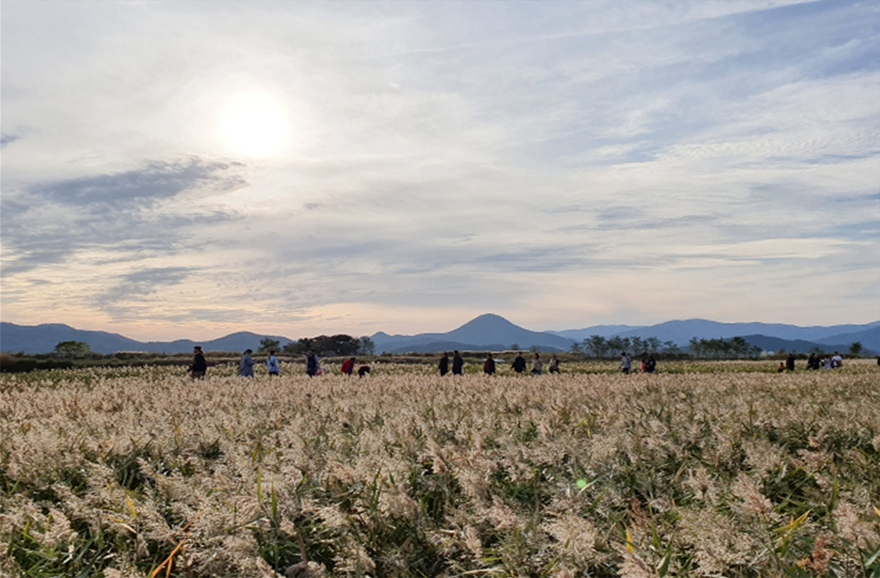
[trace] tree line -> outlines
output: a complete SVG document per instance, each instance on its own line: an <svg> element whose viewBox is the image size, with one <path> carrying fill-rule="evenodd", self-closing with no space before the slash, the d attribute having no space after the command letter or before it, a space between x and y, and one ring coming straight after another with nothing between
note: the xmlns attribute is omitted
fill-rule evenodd
<svg viewBox="0 0 880 578"><path fill-rule="evenodd" d="M655 337L641 338L637 336L629 337L616 336L608 338L598 335L593 335L572 346L572 351L598 358L618 355L622 352L628 352L637 356L648 355L658 355L677 356L688 354L697 358L715 358L722 359L755 358L759 357L763 351L759 347L749 344L741 337L712 339L696 338L691 338L687 351L682 351L680 347L672 341L662 341Z"/></svg>
<svg viewBox="0 0 880 578"><path fill-rule="evenodd" d="M287 344L282 347L279 341L266 338L261 340L258 353L265 353L274 351L293 356L304 355L309 351L314 351L319 357L336 356L373 355L375 351L375 347L371 339L365 336L359 338L344 334L338 334L330 336L322 335L314 337L306 337Z"/></svg>

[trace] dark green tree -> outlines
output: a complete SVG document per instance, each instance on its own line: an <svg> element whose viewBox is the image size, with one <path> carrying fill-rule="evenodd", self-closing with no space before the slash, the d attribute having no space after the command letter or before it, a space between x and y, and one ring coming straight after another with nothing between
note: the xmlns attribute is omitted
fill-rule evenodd
<svg viewBox="0 0 880 578"><path fill-rule="evenodd" d="M264 338L260 340L260 345L258 349L258 353L266 353L272 351L279 351L281 348L280 341L268 338Z"/></svg>
<svg viewBox="0 0 880 578"><path fill-rule="evenodd" d="M69 358L77 358L84 357L92 352L89 345L83 342L75 341L65 341L58 343L55 347L55 353L59 356Z"/></svg>
<svg viewBox="0 0 880 578"><path fill-rule="evenodd" d="M855 342L850 345L849 351L850 355L856 357L860 357L863 349L862 342Z"/></svg>

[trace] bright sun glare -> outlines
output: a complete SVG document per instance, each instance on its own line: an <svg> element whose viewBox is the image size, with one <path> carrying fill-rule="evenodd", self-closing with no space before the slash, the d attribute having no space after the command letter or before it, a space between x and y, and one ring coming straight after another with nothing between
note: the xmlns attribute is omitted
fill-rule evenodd
<svg viewBox="0 0 880 578"><path fill-rule="evenodd" d="M281 101L269 95L258 93L250 93L231 98L221 107L218 122L219 135L223 146L235 154L252 157L270 157L279 155L288 147L290 139L290 128L287 108Z"/></svg>

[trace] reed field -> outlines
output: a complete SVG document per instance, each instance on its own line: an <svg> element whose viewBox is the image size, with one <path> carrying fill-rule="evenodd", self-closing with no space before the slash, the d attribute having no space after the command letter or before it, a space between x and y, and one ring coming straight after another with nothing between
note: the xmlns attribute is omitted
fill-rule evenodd
<svg viewBox="0 0 880 578"><path fill-rule="evenodd" d="M238 378L231 366L210 367L207 379L192 382L180 367L89 368L0 375L0 575L35 577L317 577L321 576L742 577L880 577L880 370L874 361L847 361L842 369L777 375L774 362L661 362L657 374L620 375L612 363L564 363L563 374L516 378L505 365L495 377L471 374L440 378L429 365L376 365L367 379L340 377L338 367L326 366L329 375L309 379L300 364L283 364L281 377Z"/></svg>

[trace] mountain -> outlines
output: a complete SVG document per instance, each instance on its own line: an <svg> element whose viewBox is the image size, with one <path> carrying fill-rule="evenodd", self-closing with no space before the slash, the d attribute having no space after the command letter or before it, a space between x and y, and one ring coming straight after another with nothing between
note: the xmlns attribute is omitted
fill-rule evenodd
<svg viewBox="0 0 880 578"><path fill-rule="evenodd" d="M515 345L522 349L538 348L543 351L567 351L575 341L547 332L535 332L520 327L497 315L491 314L484 314L448 333L428 333L411 336L391 335L381 332L374 334L371 338L375 345L377 352L402 353L407 352L439 352L449 350L506 350Z"/></svg>
<svg viewBox="0 0 880 578"><path fill-rule="evenodd" d="M864 325L849 325L802 327L783 324L749 323L722 323L703 319L675 320L653 325L606 333L603 328L612 328L616 326L597 326L580 330L571 330L556 333L569 336L586 333L586 336L597 334L607 337L615 336L648 338L655 337L664 342L671 341L681 347L686 347L692 338L729 338L748 335L761 335L786 340L798 340L827 345L845 343L847 351L851 342L860 341L866 349L880 350L880 321Z"/></svg>
<svg viewBox="0 0 880 578"><path fill-rule="evenodd" d="M434 352L458 349L464 351L487 350L497 351L510 349L515 344L524 350L536 347L543 351L568 351L572 344L592 335L631 337L657 337L661 342L671 341L684 349L693 337L705 339L749 336L751 343L769 351L781 350L804 352L816 347L828 351L847 351L853 342L862 342L865 355L880 351L880 321L862 325L841 325L826 327L802 327L780 324L750 323L721 323L704 319L676 320L649 326L603 325L559 332L537 332L522 328L497 315L486 313L447 333L426 333L408 336L379 332L371 336L377 353ZM282 346L292 341L286 337L260 335L249 332L239 332L213 340L200 342L184 339L168 342L140 342L115 333L80 330L61 324L22 326L0 321L0 351L12 353L22 352L30 354L52 352L58 343L64 341L79 341L87 343L93 351L104 354L126 351L190 353L194 344L201 345L205 351L239 352L248 348L257 349L262 338L278 340Z"/></svg>
<svg viewBox="0 0 880 578"><path fill-rule="evenodd" d="M239 332L210 341L196 342L189 340L178 340L171 342L140 342L118 334L100 331L78 330L63 324L47 324L35 326L21 326L6 322L0 322L0 351L13 353L23 352L27 354L47 353L52 352L57 344L64 341L80 341L88 344L92 351L103 354L109 354L121 351L135 351L153 353L190 353L195 345L201 345L204 351L238 352L250 348L256 350L262 339L267 337L279 341L282 347L292 340L282 337L257 335L249 332Z"/></svg>
<svg viewBox="0 0 880 578"><path fill-rule="evenodd" d="M562 337L568 338L579 342L594 335L599 335L606 338L621 334L628 331L635 331L643 328L643 326L617 325L599 325L586 328L549 332Z"/></svg>
<svg viewBox="0 0 880 578"><path fill-rule="evenodd" d="M840 343L851 344L859 341L865 349L869 349L875 351L880 351L880 326L874 325L873 327L860 331L832 335L826 338L820 339L817 341L822 344L829 344Z"/></svg>
<svg viewBox="0 0 880 578"><path fill-rule="evenodd" d="M820 343L802 340L789 340L763 335L749 335L741 337L750 345L759 347L763 351L776 352L783 350L787 352L804 353L808 353L812 350L817 349L825 353L830 353L834 351L838 351L844 353L848 352L851 342L846 344L840 343ZM871 357L876 355L876 349L866 347L863 342L864 348L861 355Z"/></svg>

